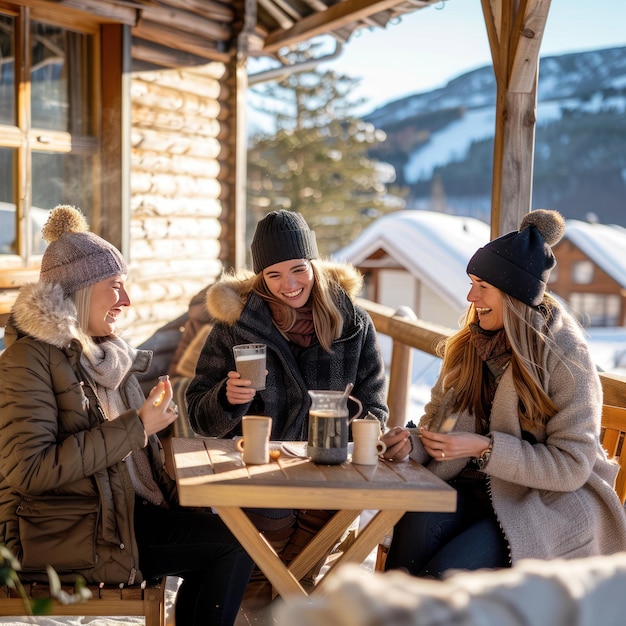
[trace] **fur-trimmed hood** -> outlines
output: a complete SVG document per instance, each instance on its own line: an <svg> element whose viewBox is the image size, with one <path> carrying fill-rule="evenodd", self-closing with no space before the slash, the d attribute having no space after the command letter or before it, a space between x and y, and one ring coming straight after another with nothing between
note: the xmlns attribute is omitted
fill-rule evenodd
<svg viewBox="0 0 626 626"><path fill-rule="evenodd" d="M61 349L68 347L74 341L80 341L83 334L78 324L76 308L71 298L65 298L61 285L54 283L39 282L25 285L21 288L14 305L5 332L5 342L7 347L22 335L27 335Z"/></svg>
<svg viewBox="0 0 626 626"><path fill-rule="evenodd" d="M249 270L238 270L222 276L220 280L208 290L206 298L206 307L210 314L217 320L232 326L239 320L253 286L256 275ZM327 275L331 282L337 283L348 295L352 301L360 294L363 286L363 277L355 267L349 264L326 261L314 261L319 271Z"/></svg>

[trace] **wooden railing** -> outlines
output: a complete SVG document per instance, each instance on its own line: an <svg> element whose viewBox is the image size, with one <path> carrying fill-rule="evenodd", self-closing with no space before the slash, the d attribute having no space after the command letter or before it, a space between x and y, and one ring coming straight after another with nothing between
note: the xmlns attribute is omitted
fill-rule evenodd
<svg viewBox="0 0 626 626"><path fill-rule="evenodd" d="M388 400L390 412L389 427L398 425L403 426L408 420L407 411L408 405L407 401L411 378L412 349L417 349L432 355L436 354L435 349L438 343L455 332L453 329L433 324L417 319L410 309L403 307L397 310L361 298L358 303L367 310L371 317L378 333L389 336L392 341L392 351L389 376ZM604 396L603 401L605 405L626 408L626 377L614 374L600 373ZM410 416L414 420L420 416Z"/></svg>

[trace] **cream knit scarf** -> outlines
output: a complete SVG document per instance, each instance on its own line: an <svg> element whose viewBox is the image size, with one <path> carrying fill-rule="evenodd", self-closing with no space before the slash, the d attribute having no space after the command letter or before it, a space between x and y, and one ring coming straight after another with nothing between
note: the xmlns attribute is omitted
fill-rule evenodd
<svg viewBox="0 0 626 626"><path fill-rule="evenodd" d="M125 406L122 396L119 390L119 386L132 367L137 351L124 341L116 337L112 337L99 345L92 355L93 363L89 361L85 355L81 355L81 364L92 379L96 387L95 391L107 420L114 420L122 413L131 408L141 408ZM154 478L146 447L135 451L124 458L136 493L141 497L158 506L162 506L164 502L164 497Z"/></svg>

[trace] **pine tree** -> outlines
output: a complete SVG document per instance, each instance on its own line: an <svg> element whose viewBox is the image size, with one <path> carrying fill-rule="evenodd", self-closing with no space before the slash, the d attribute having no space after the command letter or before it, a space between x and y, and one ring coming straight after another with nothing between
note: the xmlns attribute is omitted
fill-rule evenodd
<svg viewBox="0 0 626 626"><path fill-rule="evenodd" d="M301 213L316 233L320 254L328 255L350 242L373 220L388 212L404 207L403 192L395 189L395 195L386 187L396 178L393 168L370 158L367 151L385 139L384 133L350 113L362 103L349 98L358 81L350 77L316 68L293 73L276 83L264 85L261 92L268 105L263 110L275 120L276 130L274 134L258 134L252 137L248 152L248 195L249 217L252 225L269 211L283 208ZM307 44L287 54L289 64L303 63L315 53L315 45Z"/></svg>

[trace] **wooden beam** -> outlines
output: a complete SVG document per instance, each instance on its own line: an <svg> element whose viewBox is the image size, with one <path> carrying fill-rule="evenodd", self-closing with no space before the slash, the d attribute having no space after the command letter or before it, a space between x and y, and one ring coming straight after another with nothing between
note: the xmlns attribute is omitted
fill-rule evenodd
<svg viewBox="0 0 626 626"><path fill-rule="evenodd" d="M180 31L180 38L183 39L190 34L216 41L229 41L232 36L232 31L230 22L224 23L219 20L223 19L219 16L214 20L208 18L200 19L197 14L171 7L150 7L143 10L143 14L141 22L138 26L137 30L141 30L141 26L146 22L161 25Z"/></svg>
<svg viewBox="0 0 626 626"><path fill-rule="evenodd" d="M23 0L19 3L42 11L41 15L48 14L58 19L58 14L59 8L63 8L73 10L89 16L94 16L112 23L120 23L130 25L136 24L139 16L140 7L145 8L146 5L137 3L116 3L104 0L57 0L53 2L37 0Z"/></svg>
<svg viewBox="0 0 626 626"><path fill-rule="evenodd" d="M163 6L168 6L192 12L215 21L221 21L231 23L234 18L234 12L231 6L212 0L160 0L159 4Z"/></svg>
<svg viewBox="0 0 626 626"><path fill-rule="evenodd" d="M481 0L490 45L497 88L496 101L496 119L494 137L494 157L492 187L491 232L492 239L517 228L524 214L531 210L536 117L536 88L538 76L538 63L540 47L551 0Z"/></svg>
<svg viewBox="0 0 626 626"><path fill-rule="evenodd" d="M509 90L518 93L531 93L535 88L538 71L540 48L544 32L551 0L536 0L528 9L523 18L523 22L519 30L519 37L517 41L509 82Z"/></svg>
<svg viewBox="0 0 626 626"><path fill-rule="evenodd" d="M134 61L141 61L148 64L163 67L175 68L186 67L192 67L205 64L208 59L185 52L187 51L176 50L156 44L137 37L133 37L132 44L132 57Z"/></svg>
<svg viewBox="0 0 626 626"><path fill-rule="evenodd" d="M322 34L348 26L352 22L365 19L373 14L378 13L402 4L405 0L346 0L330 7L326 10L301 19L289 29L276 31L269 34L265 42L264 53L274 53L279 49ZM425 0L417 4L428 6L434 0Z"/></svg>
<svg viewBox="0 0 626 626"><path fill-rule="evenodd" d="M158 42L167 47L187 52L191 54L211 61L228 62L231 56L227 51L218 50L216 42L201 36L183 32L179 30L155 23L142 21L139 25L132 30L132 35L141 39L145 39L151 42Z"/></svg>

